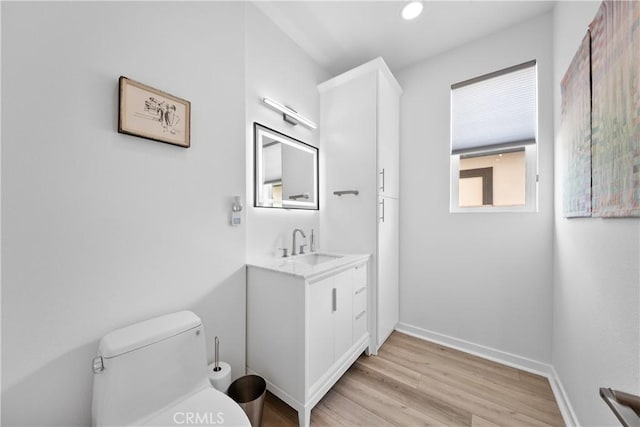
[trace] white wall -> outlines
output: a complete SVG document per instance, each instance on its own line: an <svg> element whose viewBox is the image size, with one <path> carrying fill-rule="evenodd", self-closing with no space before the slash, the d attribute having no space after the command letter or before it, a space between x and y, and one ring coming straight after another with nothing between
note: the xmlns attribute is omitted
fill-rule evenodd
<svg viewBox="0 0 640 427"><path fill-rule="evenodd" d="M211 3L12 3L2 2L2 368L2 393L3 425L89 425L93 375L90 366L100 337L115 328L174 310L193 309L204 321L211 361L213 335L220 335L222 358L232 363L234 376L244 373L245 226L228 226L232 197L245 191L244 4L215 2ZM117 79L122 74L192 101L191 148L186 149L117 133Z"/></svg>
<svg viewBox="0 0 640 427"><path fill-rule="evenodd" d="M247 234L247 260L256 262L262 259L282 255L278 248L287 247L291 252L292 242L292 231L296 228L302 228L307 235L307 239L298 239L299 244L308 243L311 229L315 230L317 241L321 238L319 234L319 211L274 209L253 207L254 194L253 123L257 122L309 144L317 147L319 142L319 130L312 130L302 125L293 126L283 121L281 114L269 108L261 102L263 97L270 97L285 105L289 105L314 122L319 123L319 95L315 86L329 77L304 51L279 29L253 4L248 4L246 19L246 154L247 183L246 188ZM325 201L320 198L320 210ZM320 147L320 156L324 155Z"/></svg>
<svg viewBox="0 0 640 427"><path fill-rule="evenodd" d="M553 362L581 426L618 425L617 420L598 395L598 388L605 386L640 395L640 273L640 221L636 219L563 219L562 212L563 161L559 135L561 105L560 82L580 44L599 6L600 2L558 2L554 12L554 97L556 132L556 198L554 262Z"/></svg>
<svg viewBox="0 0 640 427"><path fill-rule="evenodd" d="M547 14L401 70L396 76L404 90L401 107L401 147L400 282L400 322L417 333L433 337L451 338L546 363L551 361L553 163L552 16ZM454 83L532 59L538 60L539 101L539 142L540 200L538 213L449 213L450 149L450 86Z"/></svg>

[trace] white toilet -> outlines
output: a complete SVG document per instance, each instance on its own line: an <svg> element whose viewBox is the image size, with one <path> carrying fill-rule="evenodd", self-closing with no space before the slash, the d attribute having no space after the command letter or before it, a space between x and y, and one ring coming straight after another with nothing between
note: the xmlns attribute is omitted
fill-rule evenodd
<svg viewBox="0 0 640 427"><path fill-rule="evenodd" d="M196 425L217 426L250 426L249 420L240 406L226 395L212 387L207 374L205 336L201 320L191 311L182 311L141 322L112 332L104 336L99 343L98 356L93 360L94 380L92 411L93 426L151 425L156 426L192 426Z"/></svg>

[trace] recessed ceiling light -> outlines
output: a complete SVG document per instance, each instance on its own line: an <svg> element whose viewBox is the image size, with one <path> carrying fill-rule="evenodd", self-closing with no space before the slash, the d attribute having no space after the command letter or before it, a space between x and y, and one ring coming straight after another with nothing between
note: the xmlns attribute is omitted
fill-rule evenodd
<svg viewBox="0 0 640 427"><path fill-rule="evenodd" d="M423 9L423 3L420 1L412 1L405 6L402 11L402 17L406 20L411 20L415 18L420 15Z"/></svg>

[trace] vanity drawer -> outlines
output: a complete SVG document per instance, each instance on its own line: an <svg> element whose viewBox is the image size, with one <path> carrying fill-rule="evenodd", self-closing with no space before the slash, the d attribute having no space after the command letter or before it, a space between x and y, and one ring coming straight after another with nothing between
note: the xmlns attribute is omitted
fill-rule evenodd
<svg viewBox="0 0 640 427"><path fill-rule="evenodd" d="M354 316L358 315L362 310L367 310L367 288L366 284L362 285L354 284L353 291L354 292L353 299L353 312Z"/></svg>
<svg viewBox="0 0 640 427"><path fill-rule="evenodd" d="M361 270L365 270L365 281L354 280L353 287L353 340L354 342L361 338L368 330L367 314L368 304L368 296L366 278L366 270L362 267Z"/></svg>
<svg viewBox="0 0 640 427"><path fill-rule="evenodd" d="M367 285L368 280L367 279L367 263L354 267L353 272L353 281L354 287L359 288Z"/></svg>
<svg viewBox="0 0 640 427"><path fill-rule="evenodd" d="M353 328L353 340L354 342L361 338L367 331L367 319L368 317L366 308L359 311L354 311Z"/></svg>

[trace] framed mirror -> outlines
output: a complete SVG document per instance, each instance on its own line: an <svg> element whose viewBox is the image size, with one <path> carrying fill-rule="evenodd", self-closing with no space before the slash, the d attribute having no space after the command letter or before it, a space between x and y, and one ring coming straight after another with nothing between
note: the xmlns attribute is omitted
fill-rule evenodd
<svg viewBox="0 0 640 427"><path fill-rule="evenodd" d="M255 172L254 207L319 210L318 193L318 148L305 143L262 125L254 122L254 164Z"/></svg>

